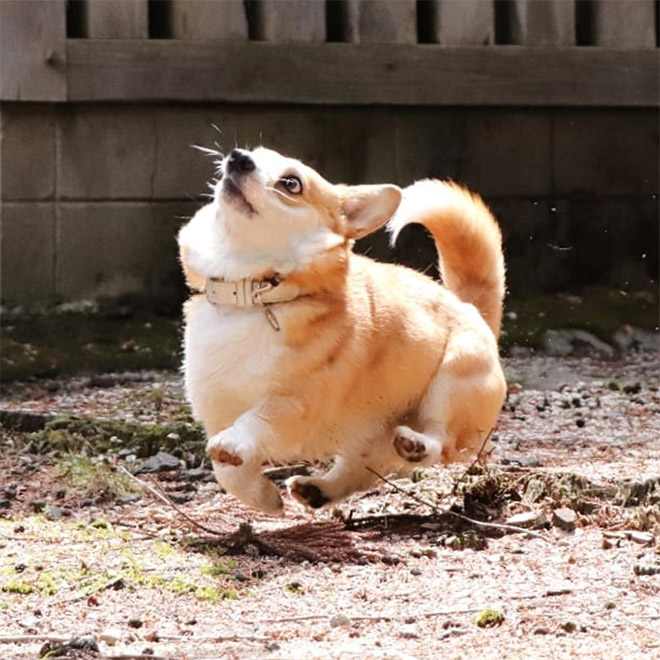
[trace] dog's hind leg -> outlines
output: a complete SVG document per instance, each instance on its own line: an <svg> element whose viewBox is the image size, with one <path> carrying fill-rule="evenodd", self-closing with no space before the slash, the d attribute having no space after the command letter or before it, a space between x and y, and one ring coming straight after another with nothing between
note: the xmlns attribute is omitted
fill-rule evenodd
<svg viewBox="0 0 660 660"><path fill-rule="evenodd" d="M333 466L325 475L318 477L310 477L294 476L287 480L287 487L291 497L307 508L316 509L330 506L343 499L354 492L367 489L377 481L377 475L367 469L368 464L363 460L359 460L348 457L338 456Z"/></svg>
<svg viewBox="0 0 660 660"><path fill-rule="evenodd" d="M499 363L488 355L475 355L464 352L450 361L446 361L433 380L417 411L416 430L406 426L399 426L394 430L393 445L396 453L407 462L428 465L469 460L483 448L497 420L506 392L506 385Z"/></svg>

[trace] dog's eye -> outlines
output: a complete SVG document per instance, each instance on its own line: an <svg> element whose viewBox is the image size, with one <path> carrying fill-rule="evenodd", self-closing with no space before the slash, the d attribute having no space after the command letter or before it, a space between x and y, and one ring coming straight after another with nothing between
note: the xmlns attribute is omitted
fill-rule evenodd
<svg viewBox="0 0 660 660"><path fill-rule="evenodd" d="M302 193L303 187L301 180L297 176L289 176L281 177L280 182L281 184L289 193L297 195Z"/></svg>

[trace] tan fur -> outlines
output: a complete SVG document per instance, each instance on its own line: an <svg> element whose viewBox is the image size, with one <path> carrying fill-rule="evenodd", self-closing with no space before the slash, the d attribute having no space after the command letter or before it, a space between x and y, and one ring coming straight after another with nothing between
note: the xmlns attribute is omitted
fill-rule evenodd
<svg viewBox="0 0 660 660"><path fill-rule="evenodd" d="M454 185L425 180L402 193L394 186L334 186L303 164L261 148L247 154L256 167L248 173L232 173L227 158L223 166L243 193L238 201L219 183L214 202L180 232L181 258L188 283L199 291L206 277L266 277L275 273L301 287L302 295L293 301L271 306L282 331L272 329L263 311L214 308L203 296L194 296L186 307L185 372L189 398L209 437L208 449L219 484L247 504L277 514L283 509L276 487L261 475L263 461L335 458L333 469L319 477L293 477L287 484L293 499L312 508L328 505L374 482L373 470L381 474L418 465L467 459L480 450L496 422L506 389L497 350L504 288L504 269L499 228L480 198ZM405 267L379 263L351 252L353 238L363 236L386 223L398 208L390 227L395 236L407 223L420 222L430 230L438 246L445 287ZM281 179L292 172L304 182L302 194L282 196ZM272 231L272 251L263 234Z"/></svg>

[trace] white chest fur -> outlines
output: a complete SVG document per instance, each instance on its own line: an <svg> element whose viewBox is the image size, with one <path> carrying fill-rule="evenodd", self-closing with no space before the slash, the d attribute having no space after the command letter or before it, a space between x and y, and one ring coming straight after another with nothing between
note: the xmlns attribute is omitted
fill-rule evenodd
<svg viewBox="0 0 660 660"><path fill-rule="evenodd" d="M200 296L190 301L187 312L184 366L186 389L195 415L203 424L207 433L213 434L233 423L237 417L253 406L262 398L267 390L274 365L283 352L280 333L274 331L261 309L236 309L229 307L215 308L204 297Z"/></svg>

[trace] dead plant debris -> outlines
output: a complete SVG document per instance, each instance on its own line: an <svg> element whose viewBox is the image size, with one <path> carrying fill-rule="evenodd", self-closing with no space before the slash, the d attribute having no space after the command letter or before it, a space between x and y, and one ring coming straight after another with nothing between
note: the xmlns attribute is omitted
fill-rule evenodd
<svg viewBox="0 0 660 660"><path fill-rule="evenodd" d="M203 453L203 439L189 416L177 375L161 371L123 378L34 382L10 386L0 404L2 428L0 471L0 656L17 660L51 657L84 659L155 658L186 660L274 658L306 659L429 660L439 657L575 658L632 659L654 657L660 648L660 403L657 355L637 354L622 362L521 357L506 364L513 386L499 425L492 433L493 453L467 466L426 469L405 480L386 474L370 492L357 494L334 511L312 515L290 505L282 520L254 514L218 490ZM322 465L275 466L268 474L279 486L290 473L311 473Z"/></svg>

